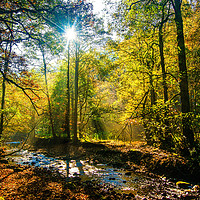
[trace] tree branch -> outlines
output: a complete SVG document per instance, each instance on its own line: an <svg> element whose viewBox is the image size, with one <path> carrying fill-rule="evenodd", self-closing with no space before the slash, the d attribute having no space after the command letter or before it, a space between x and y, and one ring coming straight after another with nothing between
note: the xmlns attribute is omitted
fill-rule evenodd
<svg viewBox="0 0 200 200"><path fill-rule="evenodd" d="M41 121L38 121L34 126L28 133L27 136L22 145L18 150L8 154L2 156L4 156L4 157L12 155L15 153L19 152L20 151L24 148L24 146L26 143L29 137L31 132L39 125Z"/></svg>
<svg viewBox="0 0 200 200"><path fill-rule="evenodd" d="M127 10L131 10L133 5L137 4L138 3L142 2L142 0L139 0L139 1L131 3L131 4Z"/></svg>
<svg viewBox="0 0 200 200"><path fill-rule="evenodd" d="M12 80L6 77L4 73L1 71L0 71L4 78L8 83L12 83L13 84L17 87L20 88L29 99L32 105L38 116L40 116L40 115L37 110L38 107L36 106L31 98L27 93L26 90L29 90L36 96L40 99L40 97L34 92L32 88L24 88Z"/></svg>
<svg viewBox="0 0 200 200"><path fill-rule="evenodd" d="M145 93L141 100L137 106L134 110L134 111L137 110L140 105L149 92L149 90L146 92ZM120 133L118 134L117 139L118 139L120 135L121 135L128 125L128 122L127 122ZM132 112L131 116L127 119L133 119L133 116L134 112ZM137 117L136 115L135 119Z"/></svg>

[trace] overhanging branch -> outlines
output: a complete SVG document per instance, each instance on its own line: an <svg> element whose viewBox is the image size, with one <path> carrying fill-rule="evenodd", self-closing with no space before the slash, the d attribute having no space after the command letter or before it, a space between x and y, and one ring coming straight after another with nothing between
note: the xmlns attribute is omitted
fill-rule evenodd
<svg viewBox="0 0 200 200"><path fill-rule="evenodd" d="M26 90L29 90L36 96L40 99L40 97L36 94L32 88L24 88L12 80L6 77L4 73L1 71L0 71L3 76L4 79L9 83L13 84L17 87L21 89L26 96L27 96L31 103L38 116L40 116L40 115L37 109L38 108L33 101L31 97L27 94Z"/></svg>

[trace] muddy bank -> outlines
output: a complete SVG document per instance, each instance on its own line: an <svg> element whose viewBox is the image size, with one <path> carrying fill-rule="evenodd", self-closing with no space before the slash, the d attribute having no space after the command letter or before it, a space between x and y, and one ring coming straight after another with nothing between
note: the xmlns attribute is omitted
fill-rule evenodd
<svg viewBox="0 0 200 200"><path fill-rule="evenodd" d="M124 190L118 190L116 186L97 181L94 179L84 181L78 176L67 179L57 172L44 168L30 166L31 164L25 166L7 163L0 164L0 197L7 199L80 199L134 199L138 200L153 199L199 199L200 194L199 187L196 183L192 182L186 183L182 172L173 176L180 168L177 168L177 164L182 170L188 171L183 167L188 167L188 161L177 155L162 151L148 146L144 143L138 142L126 145L121 143L101 142L88 143L88 142L74 144L61 140L56 142L51 140L38 140L35 146L28 149L37 157L40 153L53 158L57 158L65 160L88 160L91 165L96 165L104 163L117 169L124 170L123 174L126 179L122 179L125 184L129 176L132 180L132 183L137 184L137 187L130 187ZM109 179L114 182L117 181L117 177L110 176ZM132 178L132 174L138 174L138 176ZM146 178L138 178L143 176Z"/></svg>
<svg viewBox="0 0 200 200"><path fill-rule="evenodd" d="M104 199L135 199L135 195L132 193L127 194L123 193L118 193L114 191L111 187L100 185L98 183L90 181L81 182L79 179L72 179L69 183L62 177L59 174L53 173L49 170L44 169L18 165L0 164L0 198L8 200L11 199L29 199L33 200L38 199L72 199L70 200L87 199L95 200Z"/></svg>
<svg viewBox="0 0 200 200"><path fill-rule="evenodd" d="M129 190L121 192L116 191L114 187L104 184L100 184L95 181L81 181L77 178L74 178L69 181L67 181L57 173L53 173L49 170L45 169L26 166L17 165L9 164L0 164L0 175L1 179L0 184L0 198L3 200L20 199L30 199L28 200L42 199L47 200L56 199L87 200L112 200L116 199L123 200L129 199L136 200L157 199L161 200L166 199L177 200L175 199L189 200L187 199L199 200L199 191L196 190L199 188L187 189L180 189L172 188L173 184L163 179L159 179L155 176L148 177L150 178L144 182L138 190Z"/></svg>
<svg viewBox="0 0 200 200"><path fill-rule="evenodd" d="M102 142L96 142L92 143L88 142L80 142L75 145L69 142L62 140L56 142L51 140L39 140L35 143L34 150L42 149L42 151L46 151L49 155L58 156L65 156L68 158L81 158L88 159L96 163L103 163L111 165L118 168L122 168L140 171L144 171L179 180L183 180L193 182L199 185L200 177L200 163L195 163L180 156L176 154L172 153L149 146L143 142L135 142L130 144L114 143L110 141Z"/></svg>

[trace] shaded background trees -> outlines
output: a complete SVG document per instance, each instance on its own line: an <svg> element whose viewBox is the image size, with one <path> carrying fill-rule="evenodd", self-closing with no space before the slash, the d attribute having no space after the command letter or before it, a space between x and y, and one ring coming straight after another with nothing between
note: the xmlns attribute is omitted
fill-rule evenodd
<svg viewBox="0 0 200 200"><path fill-rule="evenodd" d="M112 14L114 18L112 24L108 23L106 29L102 29L103 25L100 19L96 19L92 12L92 5L84 1L73 2L51 1L32 1L22 1L18 4L12 2L8 3L2 1L0 11L2 24L1 33L1 59L2 89L1 120L10 116L10 123L15 121L12 112L8 115L5 111L8 107L5 101L10 101L10 108L13 108L13 100L5 98L5 84L10 83L17 87L16 91L17 95L19 90L26 95L27 107L33 106L32 111L23 110L27 115L27 121L32 119L32 123L40 121L35 129L36 137L67 137L67 139L110 139L133 140L140 138L150 144L172 151L176 151L188 155L196 148L199 141L199 112L200 106L199 89L199 8L198 1L174 1L170 0L154 1L122 1L118 6L118 10ZM74 26L80 38L69 45L63 38L65 26L70 27ZM104 47L92 42L104 38ZM114 32L119 36L107 38L108 34ZM16 49L23 47L23 51L20 55ZM6 122L4 121L1 127L5 126ZM77 117L72 117L75 112Z"/></svg>
<svg viewBox="0 0 200 200"><path fill-rule="evenodd" d="M31 102L38 115L45 111L45 108L40 107L42 109L41 113L38 112L39 107L36 104L34 97L40 98L41 97L37 94L32 86L28 88L27 85L19 85L11 76L7 77L8 65L13 69L13 64L10 57L15 50L19 54L23 54L24 63L27 62L26 65L33 65L35 57L37 61L40 57L38 52L41 51L42 55L46 91L49 107L48 111L50 118L52 128L51 131L55 138L56 134L54 131L51 113L51 102L49 98L48 89L46 65L46 54L60 54L64 47L61 43L61 36L65 31L65 27L77 23L76 26L79 30L84 25L85 29L91 21L91 13L88 11L91 10L91 4L86 3L83 1L76 2L78 3L58 1L40 1L34 0L32 1L20 1L16 2L12 1L2 1L0 4L0 12L1 16L0 20L1 24L1 57L2 62L1 72L3 77L2 102L2 110L4 109L5 89L5 82L8 82L21 89ZM4 123L3 121L4 117L2 111L1 118L1 136L3 129ZM38 61L35 67L40 65ZM16 77L20 78L19 72ZM27 90L32 93L33 94L28 94ZM33 54L27 53L29 50ZM27 52L24 52L26 48Z"/></svg>

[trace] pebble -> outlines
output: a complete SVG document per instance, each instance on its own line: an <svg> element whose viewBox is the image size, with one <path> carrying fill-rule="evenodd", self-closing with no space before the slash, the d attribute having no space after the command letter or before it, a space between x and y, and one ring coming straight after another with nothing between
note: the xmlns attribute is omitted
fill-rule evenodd
<svg viewBox="0 0 200 200"><path fill-rule="evenodd" d="M6 159L2 159L1 158L0 163L4 164L8 164L8 161Z"/></svg>
<svg viewBox="0 0 200 200"><path fill-rule="evenodd" d="M200 191L200 186L198 185L194 185L192 189L195 191Z"/></svg>
<svg viewBox="0 0 200 200"><path fill-rule="evenodd" d="M132 173L130 172L126 172L125 175L127 176L131 176Z"/></svg>

